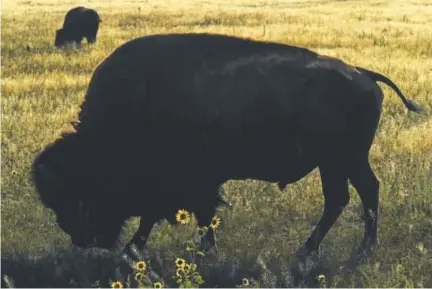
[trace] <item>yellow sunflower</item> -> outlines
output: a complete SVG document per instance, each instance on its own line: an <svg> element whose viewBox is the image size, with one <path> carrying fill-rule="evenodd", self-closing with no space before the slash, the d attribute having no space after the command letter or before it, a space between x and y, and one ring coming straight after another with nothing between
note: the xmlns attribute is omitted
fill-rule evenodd
<svg viewBox="0 0 432 289"><path fill-rule="evenodd" d="M176 276L183 279L187 274L184 269L183 267L179 267L181 268L177 268L176 271Z"/></svg>
<svg viewBox="0 0 432 289"><path fill-rule="evenodd" d="M191 219L190 214L187 210L183 209L179 209L176 215L176 221L180 223L181 224L185 224L189 223Z"/></svg>
<svg viewBox="0 0 432 289"><path fill-rule="evenodd" d="M185 260L181 258L177 258L175 261L176 267L181 268L183 268L185 266L186 262Z"/></svg>
<svg viewBox="0 0 432 289"><path fill-rule="evenodd" d="M221 222L220 217L216 216L215 215L212 219L210 226L213 230L214 229L218 228Z"/></svg>
<svg viewBox="0 0 432 289"><path fill-rule="evenodd" d="M186 263L183 267L183 271L184 270L186 274L189 274L191 269L191 265Z"/></svg>
<svg viewBox="0 0 432 289"><path fill-rule="evenodd" d="M155 282L153 285L154 288L163 288L163 283L161 282Z"/></svg>
<svg viewBox="0 0 432 289"><path fill-rule="evenodd" d="M198 229L198 234L201 238L202 237L207 233L208 229L208 228L207 226L203 226L203 227Z"/></svg>
<svg viewBox="0 0 432 289"><path fill-rule="evenodd" d="M112 282L111 285L112 288L123 288L123 285L121 281L114 281L116 282Z"/></svg>
<svg viewBox="0 0 432 289"><path fill-rule="evenodd" d="M147 266L146 265L145 261L138 261L140 262L136 262L135 265L135 269L138 271L145 271Z"/></svg>
<svg viewBox="0 0 432 289"><path fill-rule="evenodd" d="M249 286L250 283L248 279L246 278L242 278L242 286L246 286L245 287Z"/></svg>
<svg viewBox="0 0 432 289"><path fill-rule="evenodd" d="M145 274L141 272L139 272L135 274L135 280L139 282L143 282L145 278Z"/></svg>

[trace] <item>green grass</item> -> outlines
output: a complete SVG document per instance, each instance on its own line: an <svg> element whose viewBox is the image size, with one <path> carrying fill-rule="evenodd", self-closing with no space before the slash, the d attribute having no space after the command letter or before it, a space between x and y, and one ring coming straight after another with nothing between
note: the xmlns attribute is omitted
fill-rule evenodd
<svg viewBox="0 0 432 289"><path fill-rule="evenodd" d="M357 194L352 190L350 203L322 244L321 253L311 272L316 275L325 273L328 287L432 287L432 119L431 115L432 101L432 6L428 0L334 1L327 0L267 1L236 0L227 2L190 0L120 1L87 2L85 6L97 9L103 20L95 46L78 49L59 50L53 48L55 29L60 28L67 10L82 2L38 1L8 1L3 4L1 28L1 97L2 111L1 118L2 274L8 274L19 287L49 286L60 287L88 286L96 281L107 282L109 278L116 278L116 267L124 268L124 262L117 254L95 251L91 253L65 251L70 239L56 226L54 214L39 202L29 178L29 169L34 156L70 126L69 122L75 119L92 73L98 64L119 45L133 38L148 34L178 32L213 32L281 42L306 47L385 74L393 80L407 96L421 105L426 110L420 115L408 113L394 92L382 85L385 94L384 111L371 156L372 164L381 182L379 234L379 243L374 256L351 273L339 270L362 235L361 205ZM281 192L274 185L259 181L230 181L224 185L224 197L233 203L234 209L220 209L222 224L217 233L219 251L210 253L200 265L201 274L209 286L236 286L244 276L257 281L252 286L290 286L288 266L296 249L302 245L321 215L323 204L319 175L317 171ZM166 274L176 257L185 253L177 246L187 240L195 226L173 227L164 223L155 227L151 235L148 256L158 274ZM132 220L123 237L128 240L137 226L137 221ZM319 286L315 281L306 285Z"/></svg>

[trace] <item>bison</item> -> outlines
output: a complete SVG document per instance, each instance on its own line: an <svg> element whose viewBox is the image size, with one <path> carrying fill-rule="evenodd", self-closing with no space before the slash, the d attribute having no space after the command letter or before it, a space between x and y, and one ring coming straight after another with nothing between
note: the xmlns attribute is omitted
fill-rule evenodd
<svg viewBox="0 0 432 289"><path fill-rule="evenodd" d="M80 6L72 9L68 11L65 17L63 28L56 31L55 46L59 48L63 46L68 43L75 43L78 45L80 45L83 38L86 38L89 44L96 42L96 38L99 27L99 23L102 21L96 11L92 9L85 8Z"/></svg>
<svg viewBox="0 0 432 289"><path fill-rule="evenodd" d="M132 216L141 216L139 229L130 242L143 247L154 223L164 218L172 219L178 208L184 208L196 213L199 225L208 225L220 200L218 189L226 180L255 179L277 183L282 188L301 179L317 167L320 172L325 202L323 216L299 252L311 253L318 250L321 242L349 201L348 183L352 184L360 196L364 209L365 228L361 248L369 251L377 241L379 183L369 163L369 152L374 139L382 110L383 94L376 82L383 82L391 87L410 111L421 112L420 107L406 98L392 81L381 74L299 47L214 34L169 34L146 36L132 40L119 47L98 66L92 77L73 132L66 133L37 156L32 167L33 180L42 202L56 213L58 225L71 237L73 244L84 247L114 248L125 220ZM207 239L214 244L211 233Z"/></svg>

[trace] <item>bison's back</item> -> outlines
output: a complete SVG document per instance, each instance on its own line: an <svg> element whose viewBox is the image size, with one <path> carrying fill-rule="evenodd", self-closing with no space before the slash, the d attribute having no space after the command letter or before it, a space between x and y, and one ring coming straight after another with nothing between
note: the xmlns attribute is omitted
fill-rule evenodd
<svg viewBox="0 0 432 289"><path fill-rule="evenodd" d="M63 25L63 28L68 28L76 24L77 19L78 15L82 14L83 12L87 10L85 7L79 6L80 7L76 7L70 10L66 13Z"/></svg>
<svg viewBox="0 0 432 289"><path fill-rule="evenodd" d="M220 35L198 34L172 34L147 36L130 41L117 49L97 68L92 78L79 117L81 129L97 130L109 124L122 126L136 124L178 125L182 123L186 126L196 125L207 126L209 122L223 127L236 133L242 126L266 121L277 122L282 118L297 115L309 116L317 115L316 119L304 125L315 125L317 129L343 129L345 125L344 120L346 111L356 93L356 89L366 83L370 86L376 84L339 60L322 57L306 49L281 44L260 42Z"/></svg>
<svg viewBox="0 0 432 289"><path fill-rule="evenodd" d="M87 29L91 26L98 25L100 20L100 18L98 14L95 10L86 8L81 6L79 6L68 11L65 18L63 25L63 29Z"/></svg>
<svg viewBox="0 0 432 289"><path fill-rule="evenodd" d="M160 122L201 121L214 111L208 111L218 106L221 110L244 105L244 101L254 102L257 93L267 86L270 90L282 92L284 88L278 86L283 77L278 70L283 69L281 65L273 71L267 70L267 77L262 77L260 68L255 65L253 59L261 56L261 63L274 55L284 54L289 61L296 62L301 66L305 60L315 58L316 54L306 49L273 43L260 42L219 35L196 34L186 35L157 35L142 37L128 42L117 49L98 66L91 80L79 118L82 127L91 127L99 122L140 121L144 118L148 121ZM246 61L246 65L236 70L236 65L242 66L242 61ZM228 92L215 93L215 89L222 89ZM254 95L248 95L248 91L254 91ZM291 81L288 74L285 81ZM260 88L255 91L257 84ZM249 69L249 73L242 73Z"/></svg>

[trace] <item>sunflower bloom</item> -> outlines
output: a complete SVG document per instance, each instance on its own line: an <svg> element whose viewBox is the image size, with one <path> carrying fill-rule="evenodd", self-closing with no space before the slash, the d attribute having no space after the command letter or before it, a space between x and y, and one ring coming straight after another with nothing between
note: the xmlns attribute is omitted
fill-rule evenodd
<svg viewBox="0 0 432 289"><path fill-rule="evenodd" d="M186 263L183 267L183 271L184 270L186 274L189 274L191 270L191 265Z"/></svg>
<svg viewBox="0 0 432 289"><path fill-rule="evenodd" d="M246 287L249 286L250 283L248 279L246 278L242 278L242 286Z"/></svg>
<svg viewBox="0 0 432 289"><path fill-rule="evenodd" d="M145 274L141 272L139 272L135 274L135 280L139 282L143 282L145 278Z"/></svg>
<svg viewBox="0 0 432 289"><path fill-rule="evenodd" d="M111 285L112 288L123 288L123 285L121 281L114 281L116 282L112 282Z"/></svg>
<svg viewBox="0 0 432 289"><path fill-rule="evenodd" d="M210 226L213 229L215 229L219 227L221 222L220 217L216 216L215 215L212 219Z"/></svg>
<svg viewBox="0 0 432 289"><path fill-rule="evenodd" d="M154 288L163 288L163 286L162 282L155 282L153 285Z"/></svg>
<svg viewBox="0 0 432 289"><path fill-rule="evenodd" d="M191 219L190 214L187 210L183 209L179 209L176 215L176 221L180 223L181 224L185 224L189 223Z"/></svg>
<svg viewBox="0 0 432 289"><path fill-rule="evenodd" d="M145 271L147 267L145 261L140 261L135 263L135 268L136 270L142 272L140 271Z"/></svg>
<svg viewBox="0 0 432 289"><path fill-rule="evenodd" d="M176 271L176 276L183 279L187 274L186 273L183 267L179 267L181 268L177 268Z"/></svg>
<svg viewBox="0 0 432 289"><path fill-rule="evenodd" d="M176 267L181 268L183 268L185 266L186 262L185 260L181 258L177 258L175 261Z"/></svg>

